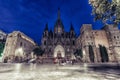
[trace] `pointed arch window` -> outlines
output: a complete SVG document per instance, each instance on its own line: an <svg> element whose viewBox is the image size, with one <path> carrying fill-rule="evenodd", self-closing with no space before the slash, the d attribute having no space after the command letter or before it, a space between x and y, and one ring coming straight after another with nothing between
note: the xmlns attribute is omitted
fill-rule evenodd
<svg viewBox="0 0 120 80"><path fill-rule="evenodd" d="M44 41L44 45L46 45L46 41Z"/></svg>

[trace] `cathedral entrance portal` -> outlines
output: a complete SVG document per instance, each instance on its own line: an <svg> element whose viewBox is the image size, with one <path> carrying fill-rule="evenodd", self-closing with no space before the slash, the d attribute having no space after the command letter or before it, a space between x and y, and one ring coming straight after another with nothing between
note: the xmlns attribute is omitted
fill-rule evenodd
<svg viewBox="0 0 120 80"><path fill-rule="evenodd" d="M64 49L61 45L57 45L54 50L54 58L64 58L65 57L65 53Z"/></svg>
<svg viewBox="0 0 120 80"><path fill-rule="evenodd" d="M61 53L62 52L58 51L57 56L58 59L61 59L62 58Z"/></svg>

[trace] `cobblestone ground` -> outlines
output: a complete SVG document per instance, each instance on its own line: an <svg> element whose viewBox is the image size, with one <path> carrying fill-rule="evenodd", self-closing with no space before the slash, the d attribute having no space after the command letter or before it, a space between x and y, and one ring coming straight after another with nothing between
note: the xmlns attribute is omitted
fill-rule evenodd
<svg viewBox="0 0 120 80"><path fill-rule="evenodd" d="M52 64L54 65L44 65L28 64L0 64L0 80L120 80L120 70L118 69L103 69L99 70L95 69L88 69L86 64L82 65L69 65L61 66Z"/></svg>

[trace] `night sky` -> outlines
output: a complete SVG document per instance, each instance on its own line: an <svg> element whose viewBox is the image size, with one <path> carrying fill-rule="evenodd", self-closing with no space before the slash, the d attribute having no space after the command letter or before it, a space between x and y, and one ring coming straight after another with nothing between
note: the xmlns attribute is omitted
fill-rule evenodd
<svg viewBox="0 0 120 80"><path fill-rule="evenodd" d="M65 31L69 31L70 27L71 22L72 23L74 27L77 34L77 36L80 32L80 28L82 25L83 24L92 24L94 29L99 29L102 27L102 23L99 21L95 22L93 21L93 17L91 14L92 10L90 5L88 4L88 0L0 0L0 29L1 29L6 32L9 33L15 30L17 30L21 31L32 38L33 39L38 43L40 44L41 40L40 41L44 28L45 28L45 24L48 23L49 27L49 29L53 29L55 22L57 19L57 14L58 8L60 8L61 14L61 19L64 25L65 29Z"/></svg>

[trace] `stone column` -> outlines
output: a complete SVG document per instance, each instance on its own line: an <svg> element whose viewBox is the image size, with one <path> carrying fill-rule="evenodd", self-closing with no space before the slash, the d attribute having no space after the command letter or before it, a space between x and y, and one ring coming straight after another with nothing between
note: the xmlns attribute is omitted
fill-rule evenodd
<svg viewBox="0 0 120 80"><path fill-rule="evenodd" d="M116 48L115 46L114 50L114 54L117 62L120 63L120 48Z"/></svg>
<svg viewBox="0 0 120 80"><path fill-rule="evenodd" d="M96 48L96 49L97 61L98 63L101 62L101 54L99 48Z"/></svg>
<svg viewBox="0 0 120 80"><path fill-rule="evenodd" d="M98 61L97 49L98 48L93 47L94 55L94 63L97 63Z"/></svg>

